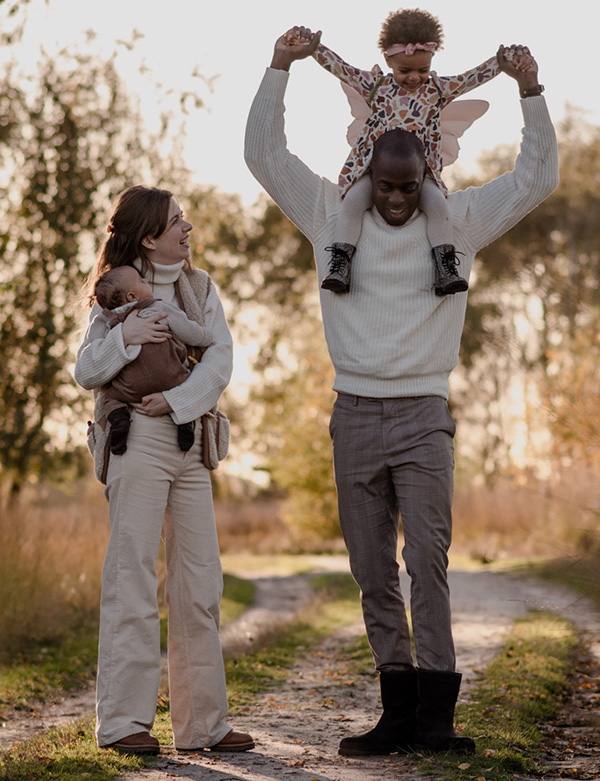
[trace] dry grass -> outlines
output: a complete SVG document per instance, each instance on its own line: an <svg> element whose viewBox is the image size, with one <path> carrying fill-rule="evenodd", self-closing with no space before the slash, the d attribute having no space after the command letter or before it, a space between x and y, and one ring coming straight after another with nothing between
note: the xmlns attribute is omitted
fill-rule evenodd
<svg viewBox="0 0 600 781"><path fill-rule="evenodd" d="M277 499L267 496L219 499L215 503L215 511L221 551L231 553L248 552L259 554L288 552L292 547L292 533L280 518Z"/></svg>
<svg viewBox="0 0 600 781"><path fill-rule="evenodd" d="M600 555L600 476L585 472L572 470L547 484L535 480L523 481L498 480L491 485L456 489L454 506L454 547L482 561L488 562L505 557L535 557L552 558L576 555L591 559Z"/></svg>
<svg viewBox="0 0 600 781"><path fill-rule="evenodd" d="M76 492L69 494L48 487L28 488L18 506L3 510L0 519L0 635L3 639L1 653L9 655L25 651L32 646L63 639L96 614L99 599L101 566L108 533L108 525L102 511L103 497L91 480L77 484Z"/></svg>
<svg viewBox="0 0 600 781"><path fill-rule="evenodd" d="M108 513L101 486L91 477L72 486L68 491L41 485L27 487L19 506L0 514L0 633L3 654L12 655L36 649L45 643L57 643L77 633L83 625L89 626L97 621L102 563L108 537ZM514 557L576 558L594 562L600 560L600 479L590 474L567 474L550 486L533 482L518 484L498 480L493 486L457 488L454 511L455 517L454 551L485 562ZM267 494L241 494L219 488L216 512L222 553L263 555L274 554L296 554L306 550L306 543L279 518L278 498ZM164 576L163 558L158 564L161 595ZM334 549L327 542L327 553Z"/></svg>

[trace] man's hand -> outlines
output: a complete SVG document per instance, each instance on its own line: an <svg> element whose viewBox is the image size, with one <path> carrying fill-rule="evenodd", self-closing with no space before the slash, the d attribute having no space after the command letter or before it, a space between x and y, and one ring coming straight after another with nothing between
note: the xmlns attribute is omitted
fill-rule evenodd
<svg viewBox="0 0 600 781"><path fill-rule="evenodd" d="M277 40L275 47L273 56L270 67L277 69L288 71L292 62L311 56L319 44L321 35L321 31L314 33L308 28L297 26L289 30Z"/></svg>
<svg viewBox="0 0 600 781"><path fill-rule="evenodd" d="M516 80L519 86L519 90L537 86L539 84L538 79L538 67L537 63L527 47L522 45L513 44L508 47L501 45L498 50L497 55L498 62L501 70Z"/></svg>

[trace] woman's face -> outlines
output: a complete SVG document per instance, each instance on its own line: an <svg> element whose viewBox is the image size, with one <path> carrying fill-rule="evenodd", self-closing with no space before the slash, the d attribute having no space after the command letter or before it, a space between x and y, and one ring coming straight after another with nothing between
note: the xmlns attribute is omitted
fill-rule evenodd
<svg viewBox="0 0 600 781"><path fill-rule="evenodd" d="M174 265L190 257L190 249L189 234L193 227L191 223L184 220L182 212L176 200L171 197L167 225L163 233L156 237L143 239L143 245L147 251L148 257L152 262L161 265Z"/></svg>

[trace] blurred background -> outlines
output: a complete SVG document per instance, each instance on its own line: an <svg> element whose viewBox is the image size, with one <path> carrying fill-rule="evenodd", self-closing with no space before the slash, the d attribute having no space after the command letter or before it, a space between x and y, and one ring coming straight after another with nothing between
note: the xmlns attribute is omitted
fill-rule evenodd
<svg viewBox="0 0 600 781"><path fill-rule="evenodd" d="M261 192L242 162L245 117L277 37L295 23L323 30L323 41L360 68L384 63L376 45L381 24L393 7L377 0L359 15L349 13L347 3L214 2L174 0L167 4L106 0L101 4L69 0L0 0L0 582L0 635L14 644L56 637L95 615L108 524L105 502L83 440L94 405L72 380L73 357L87 314L79 292L104 237L112 201L125 187L142 182L172 189L193 225L193 261L210 272L224 300L236 343L236 369L223 403L233 425L232 453L213 476L222 551L268 554L341 551L328 429L333 377L323 338L310 245ZM593 86L595 36L600 6L579 0L568 3L505 1L497 12L470 0L426 4L445 26L445 46L433 63L440 74L458 73L490 57L501 43L526 42L536 56L560 142L561 187L516 228L480 253L471 288L460 363L452 378L451 407L458 423L454 550L484 564L517 557L588 563L596 572L600 553L600 409L597 390L600 371L600 113ZM334 180L346 156L347 103L337 83L312 60L294 64L287 96L287 130L290 147L314 170ZM522 125L515 83L501 75L473 96L490 101L490 111L463 136L459 161L444 173L450 190L476 185L513 167Z"/></svg>

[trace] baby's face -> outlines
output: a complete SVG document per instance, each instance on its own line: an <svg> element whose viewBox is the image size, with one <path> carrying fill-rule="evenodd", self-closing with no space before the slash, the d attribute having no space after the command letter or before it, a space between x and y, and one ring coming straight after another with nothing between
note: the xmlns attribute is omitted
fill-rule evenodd
<svg viewBox="0 0 600 781"><path fill-rule="evenodd" d="M125 279L124 286L126 290L126 297L128 301L140 300L144 298L153 297L152 288L150 282L142 277L134 267L128 267L126 274L124 274Z"/></svg>
<svg viewBox="0 0 600 781"><path fill-rule="evenodd" d="M416 92L422 85L428 81L430 75L432 56L432 52L417 50L410 56L405 53L397 53L391 56L386 56L386 62L391 69L394 80L401 87L409 92Z"/></svg>

